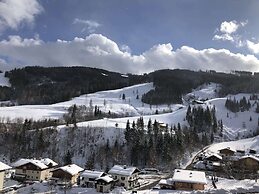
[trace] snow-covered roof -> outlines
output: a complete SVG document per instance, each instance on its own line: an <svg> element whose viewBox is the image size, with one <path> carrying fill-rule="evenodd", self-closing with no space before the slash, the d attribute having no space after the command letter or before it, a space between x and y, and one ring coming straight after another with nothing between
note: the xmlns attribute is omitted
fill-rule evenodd
<svg viewBox="0 0 259 194"><path fill-rule="evenodd" d="M229 147L225 147L227 148L223 148L218 151L227 150L234 152L236 152L236 150Z"/></svg>
<svg viewBox="0 0 259 194"><path fill-rule="evenodd" d="M206 181L205 173L200 171L193 171L187 170L175 169L174 174L172 180L174 182L181 182L194 183L207 184L207 179Z"/></svg>
<svg viewBox="0 0 259 194"><path fill-rule="evenodd" d="M206 159L210 157L214 156L219 159L222 160L222 156L218 155L220 154L213 153L211 155L210 153L207 157L206 155Z"/></svg>
<svg viewBox="0 0 259 194"><path fill-rule="evenodd" d="M60 169L72 175L72 176L77 174L83 171L84 169L75 164L71 164L69 165L65 165L67 166L60 167L54 170L55 171Z"/></svg>
<svg viewBox="0 0 259 194"><path fill-rule="evenodd" d="M2 171L7 170L13 168L0 161L0 171Z"/></svg>
<svg viewBox="0 0 259 194"><path fill-rule="evenodd" d="M241 156L240 160L250 158L255 160L259 162L259 158L255 156L251 155L247 155L242 157Z"/></svg>
<svg viewBox="0 0 259 194"><path fill-rule="evenodd" d="M23 159L23 158L19 160L12 164L13 167L17 167L22 166L26 164L30 163L40 168L41 169L46 169L49 167L42 162L42 161L34 159Z"/></svg>
<svg viewBox="0 0 259 194"><path fill-rule="evenodd" d="M112 182L113 181L113 177L112 179L109 175L105 175L107 176L100 177L95 180L102 180L106 182L107 183Z"/></svg>
<svg viewBox="0 0 259 194"><path fill-rule="evenodd" d="M80 176L83 177L91 178L95 179L100 177L104 175L105 173L100 171L96 171L86 170L82 172Z"/></svg>
<svg viewBox="0 0 259 194"><path fill-rule="evenodd" d="M52 167L56 166L59 164L57 163L51 159L49 158L44 158L39 161L43 162L45 165L50 166L48 165L52 164Z"/></svg>
<svg viewBox="0 0 259 194"><path fill-rule="evenodd" d="M139 172L140 170L138 168L134 167L119 165L114 165L109 171L108 173L110 174L114 174L126 176L131 176L135 171Z"/></svg>
<svg viewBox="0 0 259 194"><path fill-rule="evenodd" d="M161 179L158 184L161 185L172 185L172 179Z"/></svg>

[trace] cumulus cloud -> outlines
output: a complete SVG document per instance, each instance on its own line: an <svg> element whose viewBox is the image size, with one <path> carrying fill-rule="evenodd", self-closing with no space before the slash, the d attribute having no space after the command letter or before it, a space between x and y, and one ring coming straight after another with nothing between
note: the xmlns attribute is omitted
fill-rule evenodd
<svg viewBox="0 0 259 194"><path fill-rule="evenodd" d="M78 24L83 25L83 27L81 31L82 32L89 31L87 32L91 33L95 32L97 28L101 26L101 24L95 21L91 20L84 20L77 18L75 18L73 22L73 24Z"/></svg>
<svg viewBox="0 0 259 194"><path fill-rule="evenodd" d="M8 66L5 70L11 69L15 67L20 67L29 65L54 66L84 66L101 68L113 71L117 71L123 73L140 73L149 72L154 70L168 68L173 69L175 68L197 70L212 70L228 72L232 70L242 70L259 71L259 60L253 55L245 55L232 53L228 50L224 49L217 50L212 48L200 50L187 46L174 50L172 44L159 44L138 55L134 55L122 48L118 44L106 37L100 34L92 34L81 39L77 37L70 41L64 40L58 40L55 42L45 42L39 39L38 37L30 39L23 39L17 36L10 36L9 39L0 42L0 51L2 59L8 59Z"/></svg>
<svg viewBox="0 0 259 194"><path fill-rule="evenodd" d="M243 46L243 43L241 39L241 36L237 34L238 29L247 25L248 21L244 21L238 22L234 20L232 21L228 21L230 22L225 21L221 23L220 28L215 31L216 33L213 38L213 40L231 41L232 42L236 44L236 46Z"/></svg>
<svg viewBox="0 0 259 194"><path fill-rule="evenodd" d="M259 43L256 43L248 40L246 41L248 49L252 51L253 53L258 54L259 54Z"/></svg>
<svg viewBox="0 0 259 194"><path fill-rule="evenodd" d="M1 1L0 2L0 32L6 29L6 28L17 29L23 24L25 24L32 25L34 21L36 15L37 15L43 11L43 9L41 5L36 1L38 0L3 0Z"/></svg>

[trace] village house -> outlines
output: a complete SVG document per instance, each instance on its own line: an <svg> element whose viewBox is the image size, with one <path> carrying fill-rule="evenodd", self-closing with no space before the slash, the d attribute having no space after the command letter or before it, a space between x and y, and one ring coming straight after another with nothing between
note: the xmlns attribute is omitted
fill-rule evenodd
<svg viewBox="0 0 259 194"><path fill-rule="evenodd" d="M112 175L113 179L114 179L115 183L117 186L121 186L125 188L125 189L129 189L133 188L139 184L138 182L139 176L138 176L140 171L138 168L134 167L125 166L119 165L115 165L109 170L108 174Z"/></svg>
<svg viewBox="0 0 259 194"><path fill-rule="evenodd" d="M170 179L161 179L158 184L161 190L162 189L174 189L171 177Z"/></svg>
<svg viewBox="0 0 259 194"><path fill-rule="evenodd" d="M237 168L242 169L253 172L257 172L259 169L259 158L256 157L252 155L248 155L241 157L236 163L236 167L239 167Z"/></svg>
<svg viewBox="0 0 259 194"><path fill-rule="evenodd" d="M85 187L91 188L95 188L96 184L96 179L102 177L106 175L106 173L100 171L96 171L87 170L83 171L80 175L80 186Z"/></svg>
<svg viewBox="0 0 259 194"><path fill-rule="evenodd" d="M234 155L236 152L236 150L232 149L229 147L221 149L220 148L219 152L222 157L223 155L223 159L227 159L233 156L234 156Z"/></svg>
<svg viewBox="0 0 259 194"><path fill-rule="evenodd" d="M68 184L72 185L76 183L80 174L84 169L80 167L75 164L71 164L69 165L68 165L54 169L52 172L52 178L51 178L53 181L54 179L57 184L64 185Z"/></svg>
<svg viewBox="0 0 259 194"><path fill-rule="evenodd" d="M204 190L204 188L207 183L206 177L204 172L198 171L183 170L179 169L175 169L174 174L172 180L173 188L177 190Z"/></svg>
<svg viewBox="0 0 259 194"><path fill-rule="evenodd" d="M54 167L58 165L57 163L52 160L48 158L46 158L44 159L39 160L33 159L21 159L12 164L12 165L15 169L15 179L26 180L41 181L49 179L51 176L51 171Z"/></svg>
<svg viewBox="0 0 259 194"><path fill-rule="evenodd" d="M107 193L111 191L114 185L114 181L113 178L108 175L107 175L100 177L96 179L96 191L99 192L103 193Z"/></svg>
<svg viewBox="0 0 259 194"><path fill-rule="evenodd" d="M222 156L218 155L220 154L212 153L214 154L211 154L205 157L205 160L214 162L218 162L222 161Z"/></svg>
<svg viewBox="0 0 259 194"><path fill-rule="evenodd" d="M5 164L0 161L0 194L1 192L4 188L5 174L6 170L12 169L11 168L11 167Z"/></svg>

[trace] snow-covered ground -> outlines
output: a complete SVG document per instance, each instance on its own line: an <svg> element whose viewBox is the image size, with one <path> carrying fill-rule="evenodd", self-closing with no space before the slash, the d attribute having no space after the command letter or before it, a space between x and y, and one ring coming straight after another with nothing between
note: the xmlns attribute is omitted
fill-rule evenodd
<svg viewBox="0 0 259 194"><path fill-rule="evenodd" d="M252 138L243 139L235 141L224 142L220 143L212 144L213 145L209 146L208 151L210 151L216 153L218 150L229 147L232 149L236 150L240 150L249 151L249 149L252 149L257 151L258 154L259 152L259 136L256 136Z"/></svg>
<svg viewBox="0 0 259 194"><path fill-rule="evenodd" d="M10 87L9 79L5 77L4 76L5 73L0 73L0 86L5 86Z"/></svg>
<svg viewBox="0 0 259 194"><path fill-rule="evenodd" d="M184 120L188 104L186 100L183 106L182 104L167 105L151 106L141 102L142 95L153 89L153 83L146 83L137 85L115 90L103 91L76 97L69 101L48 105L30 105L6 107L0 107L0 113L1 117L10 118L11 120L17 118L32 118L36 120L48 118L56 119L57 118L62 118L63 114L67 112L67 108L74 104L89 106L91 100L93 106L98 105L101 111L115 113L123 117L128 116L132 117L114 119L105 119L79 123L79 126L113 127L118 123L118 128L125 128L127 120L134 121L140 116L144 116L144 120L146 124L150 118L169 125L174 125L178 123L183 124L187 124L185 120ZM226 109L225 104L227 97L223 98L217 98L217 90L221 87L217 84L212 83L208 84L204 84L191 92L182 98L184 99L199 99L208 99L203 106L215 106L217 119L223 121L224 129L223 134L223 140L233 140L237 138L241 139L250 136L257 129L258 121L258 115L255 111L255 101L251 101L252 107L250 111L233 113ZM232 99L240 100L244 95L248 100L251 94L240 94L231 96ZM125 94L125 100L122 100L122 95ZM159 115L155 115L156 110L158 110ZM252 121L249 120L251 116Z"/></svg>
<svg viewBox="0 0 259 194"><path fill-rule="evenodd" d="M217 179L220 180L216 183L217 189L214 189L211 182L209 178L208 179L208 183L205 187L205 191L190 191L168 190L146 190L138 191L139 194L179 194L202 193L212 193L216 194L231 193L258 193L259 191L259 182L255 182L255 180L247 180L249 179L242 180L238 180L221 178ZM32 185L27 186L23 188L17 189L17 193L23 194L32 193L42 193L46 192L51 191L58 194L64 193L64 189L58 186L54 187L55 186L51 186L46 182L42 183L35 183ZM95 189L91 188L84 188L75 186L67 190L67 193L72 194L98 194ZM133 192L129 191L124 191L120 189L114 189L116 190L110 192L110 194L130 194Z"/></svg>
<svg viewBox="0 0 259 194"><path fill-rule="evenodd" d="M141 98L143 94L153 89L153 83L146 83L123 88L115 90L103 91L76 97L69 101L54 104L50 105L29 105L6 107L0 107L0 115L3 117L12 119L19 118L25 118L37 120L41 119L50 118L54 119L58 118L62 118L63 114L66 113L68 107L74 104L81 105L89 106L91 101L93 106L97 105L102 112L108 113L109 111L118 115L131 116L147 115L154 114L157 110L160 112L169 112L178 108L182 105L177 105L167 106L169 105L151 106L141 102ZM122 100L122 95L125 94L125 100ZM138 95L139 99L136 99Z"/></svg>

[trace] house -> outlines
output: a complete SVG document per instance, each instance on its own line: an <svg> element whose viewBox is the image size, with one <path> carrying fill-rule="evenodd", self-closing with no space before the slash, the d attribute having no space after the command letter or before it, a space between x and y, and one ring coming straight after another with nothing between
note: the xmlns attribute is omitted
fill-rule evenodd
<svg viewBox="0 0 259 194"><path fill-rule="evenodd" d="M230 148L231 147L226 147L228 148L224 148L220 150L219 151L220 154L225 157L230 157L234 155L236 151L235 150Z"/></svg>
<svg viewBox="0 0 259 194"><path fill-rule="evenodd" d="M193 171L187 170L175 169L174 174L172 180L173 184L173 188L174 188L177 190L204 190L204 188L207 183L206 176L205 178L205 173L200 171Z"/></svg>
<svg viewBox="0 0 259 194"><path fill-rule="evenodd" d="M140 171L138 168L134 167L125 166L119 165L115 165L109 170L108 174L112 175L112 176L116 183L114 183L118 186L121 186L125 188L125 189L129 189L133 188L139 184L138 181L139 177L138 175Z"/></svg>
<svg viewBox="0 0 259 194"><path fill-rule="evenodd" d="M39 160L35 159L21 159L12 164L12 165L15 169L15 179L26 180L41 181L49 179L51 176L51 171L54 167L58 165L57 163L52 160L48 158L46 158L44 159Z"/></svg>
<svg viewBox="0 0 259 194"><path fill-rule="evenodd" d="M11 169L11 167L5 164L0 161L0 192L4 189L4 185L5 175L6 170Z"/></svg>
<svg viewBox="0 0 259 194"><path fill-rule="evenodd" d="M162 189L174 189L173 186L172 179L161 179L158 184L161 190Z"/></svg>
<svg viewBox="0 0 259 194"><path fill-rule="evenodd" d="M259 158L252 155L247 155L242 157L236 162L236 166L242 169L245 169L246 170L255 172L259 170Z"/></svg>
<svg viewBox="0 0 259 194"><path fill-rule="evenodd" d="M87 170L83 171L80 175L80 184L82 187L95 188L96 183L96 179L102 177L106 175L106 173L100 171L96 171Z"/></svg>
<svg viewBox="0 0 259 194"><path fill-rule="evenodd" d="M211 154L205 157L205 160L215 162L220 162L222 160L222 156L218 155L220 154L212 153L214 154Z"/></svg>
<svg viewBox="0 0 259 194"><path fill-rule="evenodd" d="M76 183L78 178L80 174L84 169L80 167L75 164L72 164L68 165L54 169L52 172L52 180L55 180L57 184L64 185L68 183L72 185Z"/></svg>
<svg viewBox="0 0 259 194"><path fill-rule="evenodd" d="M114 181L113 178L108 175L107 175L100 177L96 179L96 191L99 192L103 193L107 193L111 191L114 185Z"/></svg>

